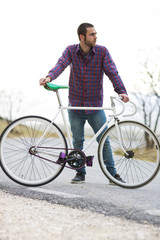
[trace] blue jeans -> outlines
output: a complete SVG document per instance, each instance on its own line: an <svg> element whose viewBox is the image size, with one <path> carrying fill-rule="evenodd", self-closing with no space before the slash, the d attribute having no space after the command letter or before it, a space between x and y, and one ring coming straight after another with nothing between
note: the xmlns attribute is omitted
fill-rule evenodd
<svg viewBox="0 0 160 240"><path fill-rule="evenodd" d="M90 114L86 114L84 110L78 111L68 110L69 118L70 123L71 127L73 142L74 149L77 149L82 150L83 148L83 144L85 139L84 136L84 127L86 120L87 120L89 124L92 128L95 133L99 130L106 121L106 116L103 110L96 111L96 113ZM103 150L103 159L105 160L105 164L107 169L113 177L116 173L116 170L114 166L114 162L112 154L112 152L109 140L106 139ZM86 170L85 165L82 169L78 170L76 171L80 173L86 174ZM103 131L97 138L97 142L99 142L101 137L103 134L108 128L107 126Z"/></svg>

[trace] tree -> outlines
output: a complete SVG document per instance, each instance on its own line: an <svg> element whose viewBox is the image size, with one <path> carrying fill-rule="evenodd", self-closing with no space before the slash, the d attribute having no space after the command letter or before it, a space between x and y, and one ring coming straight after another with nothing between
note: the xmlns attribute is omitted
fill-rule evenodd
<svg viewBox="0 0 160 240"><path fill-rule="evenodd" d="M133 93L133 94L136 98L137 99L139 108L141 109L143 114L142 113L144 124L145 124L151 128L157 135L160 135L159 127L160 111L160 66L149 58L148 58L140 65L142 66L141 75L142 76L139 89L141 90L141 92ZM146 138L147 143L147 147L150 148L154 145L153 144L150 140L146 133L145 139Z"/></svg>
<svg viewBox="0 0 160 240"><path fill-rule="evenodd" d="M150 127L151 127L154 132L158 131L158 126L160 115L160 67L159 63L160 55L160 47L159 47L154 50L142 50L141 49L139 58L141 62L141 69L140 71L141 75L141 79L140 81L138 94L134 93L134 94L138 100L142 110L143 111L144 123Z"/></svg>
<svg viewBox="0 0 160 240"><path fill-rule="evenodd" d="M138 102L137 107L138 105L139 109L142 113L144 124L146 125L153 130L153 132L157 133L157 135L159 134L159 130L158 126L160 115L160 98L154 95L144 95L141 93L133 93L133 94L136 98ZM147 144L148 145L146 145L148 149L153 147L153 141L150 139L148 134L146 133L145 132L145 137Z"/></svg>
<svg viewBox="0 0 160 240"><path fill-rule="evenodd" d="M16 92L12 90L4 91L0 91L0 134L1 134L5 127L11 122L16 119L18 115L20 115L22 110L24 110L24 98L22 92Z"/></svg>
<svg viewBox="0 0 160 240"><path fill-rule="evenodd" d="M159 129L158 130L158 126L160 115L160 97L158 97L155 95L150 94L144 95L141 93L132 93L136 98L138 102L138 104L137 104L142 113L143 117L144 124L151 128L153 131L158 133Z"/></svg>
<svg viewBox="0 0 160 240"><path fill-rule="evenodd" d="M9 123L15 119L18 113L22 110L23 94L20 92L16 92L12 90L8 91L1 91L0 94L0 118L6 120L7 123Z"/></svg>

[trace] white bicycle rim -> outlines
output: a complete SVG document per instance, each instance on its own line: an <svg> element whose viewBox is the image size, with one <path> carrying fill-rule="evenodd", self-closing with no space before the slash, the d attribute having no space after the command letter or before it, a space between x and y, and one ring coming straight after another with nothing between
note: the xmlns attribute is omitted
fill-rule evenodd
<svg viewBox="0 0 160 240"><path fill-rule="evenodd" d="M160 150L159 143L155 135L149 128L142 124L134 121L124 121L119 123L119 128L121 133L122 139L122 144L125 150L129 155L126 155L123 151L120 146L118 135L115 125L114 125L106 131L102 137L100 142L98 151L99 163L102 170L105 175L109 180L122 187L129 188L135 188L143 186L150 182L154 178L158 172L160 164L159 153ZM119 181L114 178L109 172L106 167L107 163L107 159L103 159L103 150L105 145L106 139L109 139L115 166L117 172L120 176L125 182L125 183Z"/></svg>
<svg viewBox="0 0 160 240"><path fill-rule="evenodd" d="M58 159L58 155L62 152L66 153L67 149L66 141L64 136L60 129L54 124L51 124L48 119L37 116L27 116L16 120L9 125L2 134L1 141L1 147L0 151L1 157L1 164L2 168L7 175L14 181L20 184L28 186L39 186L47 183L53 180L60 174L64 167L64 165L60 165L55 163ZM50 155L43 153L38 153L35 155L30 153L30 150L34 145L35 147L38 141L38 149L49 152ZM46 133L39 142L39 138L40 139L44 132L44 131L48 126L48 129ZM48 161L42 158L50 159Z"/></svg>

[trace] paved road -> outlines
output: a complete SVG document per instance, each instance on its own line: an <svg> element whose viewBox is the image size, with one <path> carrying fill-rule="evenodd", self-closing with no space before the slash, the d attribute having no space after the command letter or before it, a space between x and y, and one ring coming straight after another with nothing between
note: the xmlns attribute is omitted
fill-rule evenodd
<svg viewBox="0 0 160 240"><path fill-rule="evenodd" d="M46 200L51 203L55 203L60 204L74 208L83 209L87 209L93 212L100 213L107 216L114 216L125 219L134 221L140 223L146 223L155 225L160 226L160 172L157 176L151 183L146 186L142 188L136 189L127 189L121 188L117 186L111 186L106 178L101 171L98 164L97 157L95 157L94 164L92 168L87 167L87 174L85 183L76 185L69 182L74 177L75 173L74 171L69 169L65 169L57 179L47 185L41 187L33 188L26 187L16 184L6 177L4 173L0 169L0 189L2 189L9 193L22 196L29 198L35 199ZM92 149L96 149L96 142L95 147L90 150L89 154L96 154L96 152Z"/></svg>

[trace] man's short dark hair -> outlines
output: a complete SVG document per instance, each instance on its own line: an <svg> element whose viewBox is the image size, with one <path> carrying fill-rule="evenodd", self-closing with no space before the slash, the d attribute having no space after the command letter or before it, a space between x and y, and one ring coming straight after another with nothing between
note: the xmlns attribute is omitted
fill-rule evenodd
<svg viewBox="0 0 160 240"><path fill-rule="evenodd" d="M87 28L93 28L94 26L92 24L88 23L83 23L78 27L77 32L80 40L80 34L81 34L86 37Z"/></svg>

